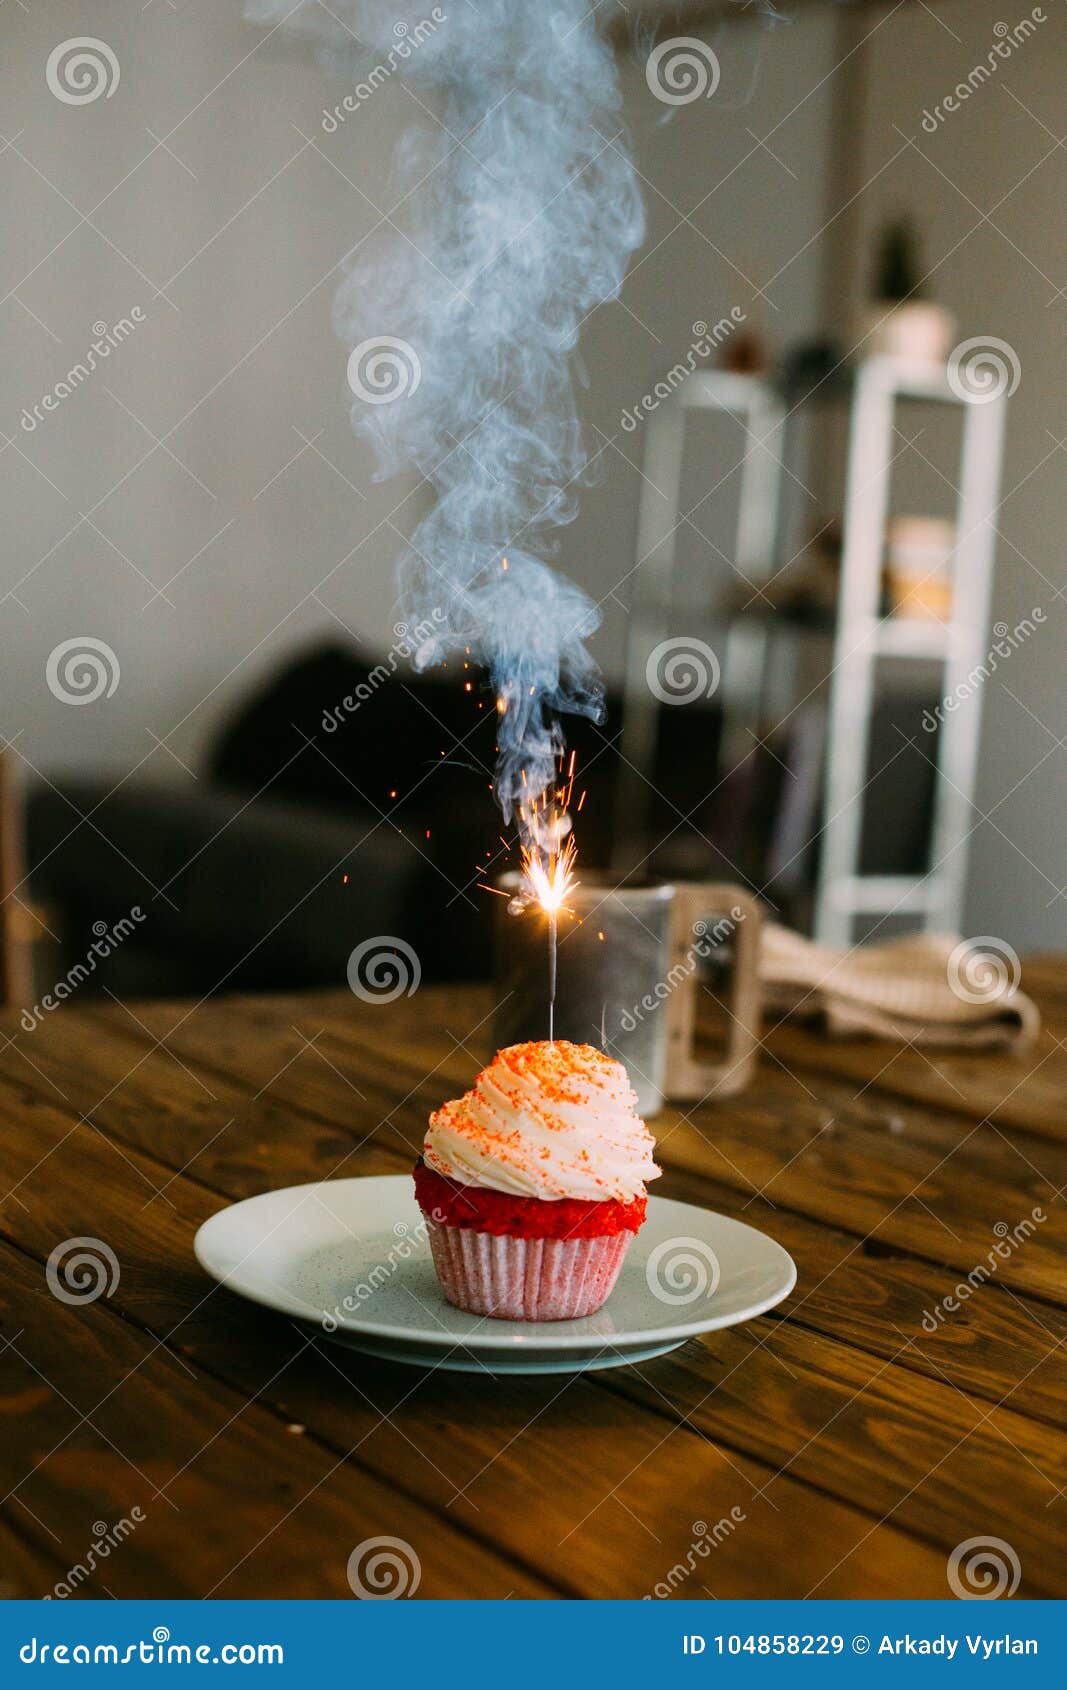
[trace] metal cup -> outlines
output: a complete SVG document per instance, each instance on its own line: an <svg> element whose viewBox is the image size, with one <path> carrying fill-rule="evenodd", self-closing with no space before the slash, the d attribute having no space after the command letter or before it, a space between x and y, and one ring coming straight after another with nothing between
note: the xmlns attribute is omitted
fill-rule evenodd
<svg viewBox="0 0 1067 1690"><path fill-rule="evenodd" d="M554 1037L598 1045L626 1065L643 1115L656 1114L667 1099L686 1100L738 1092L748 1083L755 1065L759 1033L758 969L760 910L755 900L739 887L716 883L676 884L612 888L585 881L567 898L570 912L559 919ZM512 916L502 898L494 908L497 999L493 1032L498 1046L549 1036L549 937L547 916L535 904L520 916ZM729 954L732 973L726 1053L720 1063L698 1062L693 1053L697 987L703 962ZM518 889L519 876L507 876L498 883L506 892Z"/></svg>

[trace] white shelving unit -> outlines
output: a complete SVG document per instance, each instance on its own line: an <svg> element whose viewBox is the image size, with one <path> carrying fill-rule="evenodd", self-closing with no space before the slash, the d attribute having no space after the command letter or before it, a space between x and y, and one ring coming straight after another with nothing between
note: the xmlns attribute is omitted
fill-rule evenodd
<svg viewBox="0 0 1067 1690"><path fill-rule="evenodd" d="M825 796L814 920L816 937L832 943L851 943L856 918L894 914L917 918L920 926L959 929L978 748L978 710L946 711L937 739L938 764L929 871L920 877L861 875L860 852L876 665L880 658L939 662L946 697L981 664L988 647L994 533L1006 399L966 400L953 391L944 368L876 356L856 365L852 378L840 586L829 693ZM761 378L703 371L687 379L647 423L633 596L624 689L624 765L620 784L618 837L639 835L647 818L658 706L647 685L645 667L649 652L670 633L676 534L685 519L679 504L686 413L694 409L735 415L745 430L735 557L739 575L757 585L773 572L778 557L785 405L775 387ZM879 614L896 406L902 400L953 406L960 412L961 432L951 619L946 624ZM724 653L724 760L727 768L743 753L736 724L761 693L770 635L766 616L733 618Z"/></svg>
<svg viewBox="0 0 1067 1690"><path fill-rule="evenodd" d="M825 812L815 910L815 935L829 943L849 944L857 915L918 915L922 927L960 929L979 738L979 713L976 707L944 714L940 727L929 869L918 878L859 875L859 858L875 665L879 657L939 659L946 697L982 662L990 641L989 612L1006 398L971 402L956 395L944 370L879 357L868 360L857 368L852 403L845 498L841 583L830 695ZM948 624L878 617L896 406L903 399L956 406L962 421L953 563L952 610Z"/></svg>
<svg viewBox="0 0 1067 1690"><path fill-rule="evenodd" d="M786 416L782 399L770 383L750 376L708 371L690 375L645 424L644 458L623 692L624 757L619 776L616 869L632 867L625 857L631 841L641 838L648 819L658 706L645 677L648 654L670 635L677 534L684 521L679 510L686 413L691 410L716 411L736 419L745 434L734 558L739 572L752 581L765 579L776 541L781 468L775 445ZM724 661L732 692L753 700L759 695L768 631L757 619L737 618L731 625Z"/></svg>

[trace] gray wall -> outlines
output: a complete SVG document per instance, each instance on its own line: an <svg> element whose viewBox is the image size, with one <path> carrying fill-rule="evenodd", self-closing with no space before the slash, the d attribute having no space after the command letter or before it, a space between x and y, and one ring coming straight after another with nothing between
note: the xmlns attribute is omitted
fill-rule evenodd
<svg viewBox="0 0 1067 1690"><path fill-rule="evenodd" d="M236 1L140 6L56 4L1 12L0 181L9 237L0 256L0 349L4 372L0 495L7 518L0 609L5 668L0 729L44 773L90 765L141 778L187 778L225 713L291 649L332 628L388 645L392 619L392 557L421 496L404 483L374 484L369 453L347 426L344 352L330 331L331 292L344 256L395 203L387 168L395 137L418 112L394 80L331 136L320 129L321 108L340 96L304 49L243 24ZM1017 348L1024 375L1012 408L995 611L1009 622L1040 603L1051 623L983 694L983 808L1002 804L975 832L970 925L1027 944L1067 940L1063 879L1060 622L1059 393L1064 301L1063 150L1053 152L1067 56L1063 0L1049 0L1042 33L933 136L923 135L920 116L988 49L999 8L977 4L857 12L847 68L834 70L842 11L816 8L780 29L741 21L715 38L723 73L717 96L668 115L648 92L640 63L625 64L626 111L646 185L651 231L619 303L598 310L586 325L587 415L602 474L564 540L561 563L605 604L597 650L609 674L620 664L637 501L640 436L620 430L620 417L690 345L694 320L714 321L736 304L777 344L809 331L856 296L859 253L887 210L914 205L926 228L934 291L958 312L962 333L995 332ZM108 641L122 664L114 696L84 710L62 705L45 686L45 662L58 641L85 634ZM81 106L59 103L45 84L45 62L56 43L90 30L114 48L122 73L112 97ZM31 433L19 421L88 349L96 322L113 323L138 305L147 320ZM728 433L697 432L686 479L693 501L737 461ZM714 549L688 528L681 543L693 590L713 596L725 583ZM717 543L728 527L731 484L695 519ZM903 145L895 125L922 144L930 163ZM855 203L831 222L840 202L842 182Z"/></svg>
<svg viewBox="0 0 1067 1690"><path fill-rule="evenodd" d="M0 332L4 369L0 494L8 519L0 616L5 652L2 730L41 771L92 765L173 779L183 771L152 734L192 769L224 713L293 646L343 625L386 646L392 637L392 560L415 503L405 482L373 483L370 453L348 427L344 351L330 330L331 299L343 256L395 205L388 160L403 125L426 117L394 79L331 136L320 129L321 108L341 96L303 48L241 23L237 0L141 8L100 0L90 26L118 55L121 79L112 96L81 106L59 103L45 84L45 62L56 43L89 29L83 7L64 0L46 8L5 8L0 130L16 142L0 158L6 223ZM589 420L634 456L618 417L691 342L693 321L753 302L746 274L764 278L788 262L818 221L830 100L818 93L779 132L776 145L803 160L801 185L754 143L828 67L831 32L821 17L784 36L742 26L724 42L721 93L666 122L638 63L625 67L627 106L649 202L651 236L624 297L589 320L583 352L590 371ZM602 480L564 541L563 564L601 599L632 566L637 475L616 449L604 449ZM58 641L83 633L106 640L120 657L121 683L111 698L80 710L56 702L44 683L45 660ZM147 320L30 434L19 420L88 351L94 322L114 323L139 305ZM793 261L771 290L780 314L762 307L766 324L810 324L817 315L817 265L812 251ZM599 655L615 668L624 630L619 602L607 598ZM702 198L691 228L679 219Z"/></svg>

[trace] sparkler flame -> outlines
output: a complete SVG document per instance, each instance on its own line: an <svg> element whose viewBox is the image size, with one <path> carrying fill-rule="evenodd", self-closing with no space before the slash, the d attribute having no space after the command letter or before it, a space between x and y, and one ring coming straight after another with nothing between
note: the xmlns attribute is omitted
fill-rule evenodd
<svg viewBox="0 0 1067 1690"><path fill-rule="evenodd" d="M572 750L566 777L560 773L560 780L531 801L520 805L520 815L529 836L520 853L521 867L528 894L518 899L519 910L534 901L553 919L566 907L566 900L579 884L575 872L577 846L571 831L570 808L573 795L576 755Z"/></svg>
<svg viewBox="0 0 1067 1690"><path fill-rule="evenodd" d="M572 791L574 758L572 753L570 777L567 786L541 795L540 804L533 805L533 843L522 846L521 859L524 877L531 899L539 903L548 918L549 960L548 1018L550 1042L554 1042L559 912L567 909L566 898L579 885L575 877L576 844L570 832L570 819L567 812ZM550 802L552 806L551 819L546 821L545 811Z"/></svg>
<svg viewBox="0 0 1067 1690"><path fill-rule="evenodd" d="M575 877L575 867L577 848L574 839L570 836L559 849L552 849L545 853L539 846L524 846L520 852L523 874L535 900L547 914L554 915L566 907L566 900L579 883Z"/></svg>
<svg viewBox="0 0 1067 1690"><path fill-rule="evenodd" d="M573 795L576 755L572 750L567 775L563 776L561 760L558 780L532 799L523 799L518 808L527 842L521 846L520 857L524 885L522 890L509 900L509 913L519 915L536 902L547 916L548 928L549 981L548 1002L549 1040L554 1041L558 937L558 919L561 911L571 914L566 901L579 884L575 873L577 846L572 834L569 811ZM528 786L526 772L521 771L521 785L524 792ZM577 808L581 808L585 795L583 790Z"/></svg>

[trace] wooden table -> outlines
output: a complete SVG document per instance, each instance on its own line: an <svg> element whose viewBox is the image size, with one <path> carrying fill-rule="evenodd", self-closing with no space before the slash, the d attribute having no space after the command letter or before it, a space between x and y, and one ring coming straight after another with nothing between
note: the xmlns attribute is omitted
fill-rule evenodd
<svg viewBox="0 0 1067 1690"><path fill-rule="evenodd" d="M799 1285L773 1314L640 1366L570 1378L430 1374L351 1355L213 1287L191 1256L196 1226L228 1201L283 1184L408 1168L431 1107L464 1088L488 1052L488 993L427 988L393 1005L366 1005L347 994L64 1009L29 1033L10 1015L0 1060L0 1431L4 1500L0 1513L6 1594L44 1595L127 1522L77 1592L97 1596L347 1597L349 1552L374 1536L402 1538L421 1562L420 1597L637 1597L659 1586L683 1597L948 1596L947 1555L970 1537L1003 1538L1021 1566L1020 1595L1065 1595L1067 1335L1064 1229L1067 962L1034 962L1026 977L1047 1018L1039 1048L1025 1057L929 1054L874 1044L836 1044L790 1027L771 1034L755 1087L739 1100L658 1118L663 1191L750 1221L776 1237L797 1260ZM71 1305L49 1292L44 1265L55 1246L78 1236L106 1243L121 1269L109 1295ZM1033 1210L1045 1216L954 1314L931 1312Z"/></svg>

